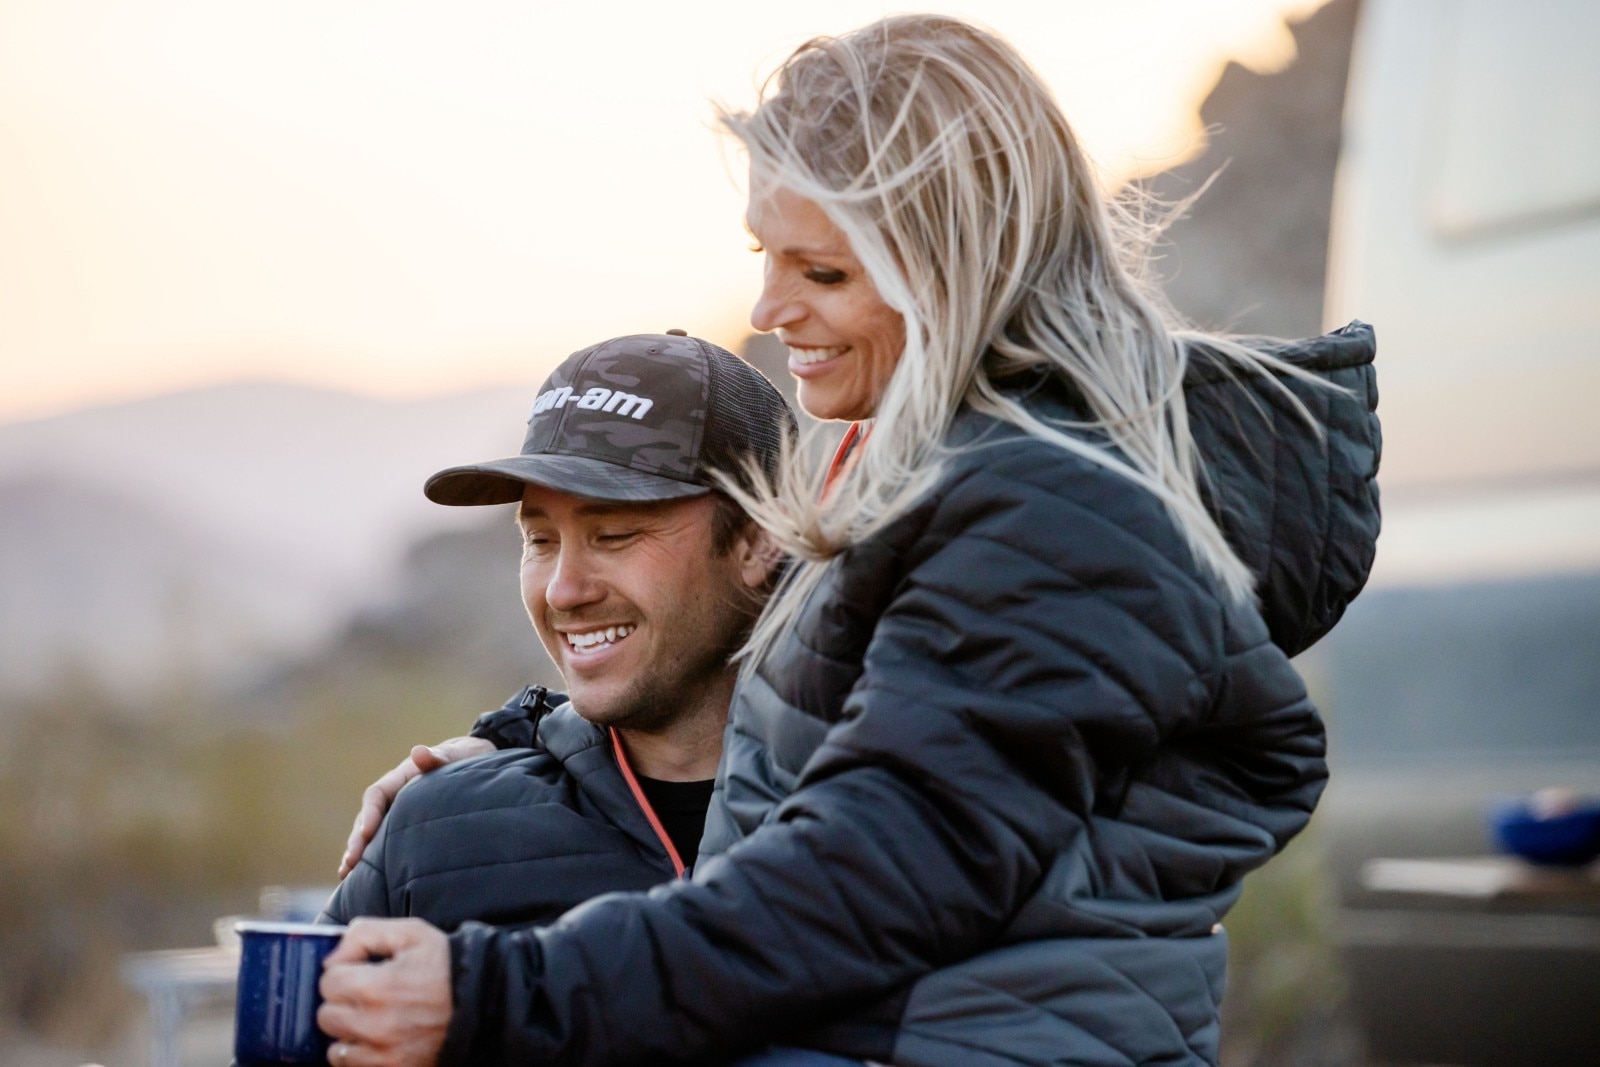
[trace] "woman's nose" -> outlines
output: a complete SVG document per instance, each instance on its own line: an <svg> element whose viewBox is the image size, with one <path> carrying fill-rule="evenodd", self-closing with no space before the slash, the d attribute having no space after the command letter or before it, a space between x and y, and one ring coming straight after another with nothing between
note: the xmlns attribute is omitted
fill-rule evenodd
<svg viewBox="0 0 1600 1067"><path fill-rule="evenodd" d="M751 327L758 332L771 332L794 324L805 315L804 308L788 289L773 277L773 273L769 270L764 278L762 290L750 314Z"/></svg>

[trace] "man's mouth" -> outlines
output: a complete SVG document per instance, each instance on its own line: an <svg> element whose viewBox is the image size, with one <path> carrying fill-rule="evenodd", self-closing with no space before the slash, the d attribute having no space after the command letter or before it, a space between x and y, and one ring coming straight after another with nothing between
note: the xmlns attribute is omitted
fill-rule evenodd
<svg viewBox="0 0 1600 1067"><path fill-rule="evenodd" d="M579 632L566 632L561 634L571 650L579 652L588 652L617 643L631 634L637 627L632 624L623 624Z"/></svg>

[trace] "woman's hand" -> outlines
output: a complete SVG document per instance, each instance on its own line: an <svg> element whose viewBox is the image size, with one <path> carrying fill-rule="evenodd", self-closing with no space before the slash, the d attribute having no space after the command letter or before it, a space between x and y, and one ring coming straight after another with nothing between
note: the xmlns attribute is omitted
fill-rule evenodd
<svg viewBox="0 0 1600 1067"><path fill-rule="evenodd" d="M364 791L361 805L339 866L338 876L341 881L353 870L376 832L384 816L402 787L416 777L455 761L492 752L496 747L488 740L467 736L450 738L432 747L420 745L414 747L408 758L386 773Z"/></svg>
<svg viewBox="0 0 1600 1067"><path fill-rule="evenodd" d="M361 918L353 921L337 948L326 958L320 988L325 1002L316 1015L319 1028L333 1040L328 1059L332 1067L434 1067L452 1014L449 941L443 932L419 919L390 920Z"/></svg>

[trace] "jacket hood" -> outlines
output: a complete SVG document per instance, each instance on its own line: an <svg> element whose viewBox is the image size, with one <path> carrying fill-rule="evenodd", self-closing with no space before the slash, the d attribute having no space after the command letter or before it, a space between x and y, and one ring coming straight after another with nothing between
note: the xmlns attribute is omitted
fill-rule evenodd
<svg viewBox="0 0 1600 1067"><path fill-rule="evenodd" d="M1336 387L1332 389L1288 375L1240 375L1220 356L1200 346L1193 350L1185 381L1189 420L1202 464L1202 494L1230 543L1256 577L1260 610L1275 644L1292 656L1311 646L1331 629L1366 582L1374 559L1380 524L1379 492L1376 479L1381 453L1381 428L1376 414L1375 337L1369 324L1355 322L1312 340L1272 345L1266 351ZM1312 414L1316 425L1309 424L1290 396Z"/></svg>

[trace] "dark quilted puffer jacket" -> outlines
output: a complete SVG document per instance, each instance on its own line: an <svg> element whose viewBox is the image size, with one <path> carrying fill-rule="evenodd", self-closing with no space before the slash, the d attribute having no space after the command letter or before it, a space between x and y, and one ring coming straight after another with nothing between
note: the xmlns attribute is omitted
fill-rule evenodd
<svg viewBox="0 0 1600 1067"><path fill-rule="evenodd" d="M1287 657L1327 631L1365 579L1377 530L1377 430L1369 328L1355 325L1283 354L1351 389L1351 397L1294 385L1328 429L1325 442L1299 424L1264 381L1235 381L1201 358L1188 379L1196 435L1210 470L1209 500L1234 545L1262 579L1261 607L1228 603L1153 496L1100 466L970 411L958 416L939 485L916 507L836 560L791 629L734 698L722 782L693 881L592 901L544 932L509 932L468 924L452 937L454 1013L442 1063L699 1063L774 1039L895 1064L970 1067L1028 1064L1120 1065L1213 1063L1227 945L1217 923L1238 896L1240 880L1304 827L1326 779L1322 725ZM1025 386L1028 405L1048 418L1080 415L1065 389L1041 380Z"/></svg>
<svg viewBox="0 0 1600 1067"><path fill-rule="evenodd" d="M675 877L674 865L621 774L606 732L578 716L559 694L547 703L544 689L534 686L480 719L473 733L494 740L504 751L450 765L411 782L401 791L359 864L339 886L318 920L343 924L358 916L421 917L448 931L470 918L509 927L548 924L579 903L607 891L645 889Z"/></svg>

